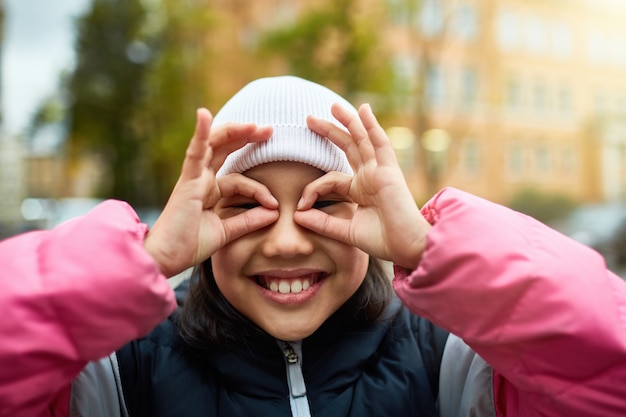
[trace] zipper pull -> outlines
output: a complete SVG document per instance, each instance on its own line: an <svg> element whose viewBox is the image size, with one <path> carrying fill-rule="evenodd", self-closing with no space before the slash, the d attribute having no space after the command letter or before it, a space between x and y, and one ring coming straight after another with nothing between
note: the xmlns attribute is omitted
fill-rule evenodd
<svg viewBox="0 0 626 417"><path fill-rule="evenodd" d="M284 342L283 347L283 353L287 363L289 384L291 391L291 395L295 398L306 396L306 389L300 361L296 352L290 344Z"/></svg>

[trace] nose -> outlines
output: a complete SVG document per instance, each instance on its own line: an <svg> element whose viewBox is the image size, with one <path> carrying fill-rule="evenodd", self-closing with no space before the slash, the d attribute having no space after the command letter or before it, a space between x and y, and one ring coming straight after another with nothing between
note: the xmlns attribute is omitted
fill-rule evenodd
<svg viewBox="0 0 626 417"><path fill-rule="evenodd" d="M262 252L265 257L275 257L292 258L301 255L310 255L314 249L314 244L311 238L311 232L295 223L293 219L293 213L290 209L289 211L281 212L277 221L269 227L262 243Z"/></svg>

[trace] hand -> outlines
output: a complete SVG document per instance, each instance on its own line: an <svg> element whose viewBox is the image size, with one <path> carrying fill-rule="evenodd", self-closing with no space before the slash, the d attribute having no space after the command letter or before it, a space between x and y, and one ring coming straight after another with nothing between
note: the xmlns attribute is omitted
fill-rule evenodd
<svg viewBox="0 0 626 417"><path fill-rule="evenodd" d="M334 117L347 128L347 132L330 122L312 117L307 118L309 128L332 141L345 152L354 171L353 177L337 172L330 172L307 186L304 190L298 213L293 217L297 223L315 232L357 247L374 257L391 261L406 268L414 269L421 258L430 224L423 218L408 188L389 139L373 114L369 105L360 106L357 116L336 104L331 109ZM354 217L348 219L333 217L319 210L310 209L319 196L335 192L358 204Z"/></svg>
<svg viewBox="0 0 626 417"><path fill-rule="evenodd" d="M266 187L251 181L238 185L235 191L233 181L225 180L218 185L215 174L223 163L228 154L250 142L266 141L272 134L272 127L259 127L254 124L228 124L211 129L212 116L207 109L199 109L197 113L197 122L195 132L188 146L182 167L181 174L163 211L145 239L144 246L159 266L163 274L169 277L177 274L207 259L216 251L231 241L245 234L269 225L278 218L278 203ZM227 219L220 219L212 209L221 196L235 193L256 199L260 206Z"/></svg>

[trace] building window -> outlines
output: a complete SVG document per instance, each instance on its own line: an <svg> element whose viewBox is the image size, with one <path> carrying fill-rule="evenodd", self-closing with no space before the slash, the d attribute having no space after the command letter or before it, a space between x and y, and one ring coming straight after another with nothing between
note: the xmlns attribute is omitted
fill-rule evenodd
<svg viewBox="0 0 626 417"><path fill-rule="evenodd" d="M568 84L562 83L558 90L557 97L557 105L559 113L564 115L569 114L572 110L573 104L572 93L570 88Z"/></svg>
<svg viewBox="0 0 626 417"><path fill-rule="evenodd" d="M466 3L460 5L455 11L452 29L457 36L465 40L472 40L476 38L478 33L478 16L476 8L472 5Z"/></svg>
<svg viewBox="0 0 626 417"><path fill-rule="evenodd" d="M527 20L525 30L526 46L529 51L535 54L541 54L545 52L546 44L546 29L545 25L543 21L536 17L532 17Z"/></svg>
<svg viewBox="0 0 626 417"><path fill-rule="evenodd" d="M394 80L394 98L399 108L404 109L410 109L415 104L416 92L418 81L419 64L414 57L407 55L396 55L392 61L392 67L395 75Z"/></svg>
<svg viewBox="0 0 626 417"><path fill-rule="evenodd" d="M571 178L576 173L577 169L577 158L576 153L572 147L573 146L568 146L563 148L561 152L561 171L564 176Z"/></svg>
<svg viewBox="0 0 626 417"><path fill-rule="evenodd" d="M512 51L520 47L520 25L519 18L514 12L503 12L497 17L496 24L496 37L501 48L508 51Z"/></svg>
<svg viewBox="0 0 626 417"><path fill-rule="evenodd" d="M623 36L619 36L615 35L611 40L611 51L610 55L612 58L615 65L619 67L626 67L626 51L624 47L626 40Z"/></svg>
<svg viewBox="0 0 626 417"><path fill-rule="evenodd" d="M475 177L480 174L482 163L482 151L481 146L479 142L473 139L466 139L463 146L461 155L462 159L461 164L464 175L471 177Z"/></svg>
<svg viewBox="0 0 626 417"><path fill-rule="evenodd" d="M570 28L566 25L562 23L554 23L552 30L551 43L552 51L553 55L559 58L567 58L571 56L573 51L572 36Z"/></svg>
<svg viewBox="0 0 626 417"><path fill-rule="evenodd" d="M475 105L477 101L478 91L478 78L477 71L473 68L468 67L463 69L461 75L461 105L464 107L471 107Z"/></svg>
<svg viewBox="0 0 626 417"><path fill-rule="evenodd" d="M587 35L587 54L589 61L595 64L599 64L603 63L608 52L607 50L609 43L604 34L596 30L591 30Z"/></svg>
<svg viewBox="0 0 626 417"><path fill-rule="evenodd" d="M509 144L507 152L507 170L511 179L517 180L521 179L525 173L525 163L524 150L520 142L516 141Z"/></svg>
<svg viewBox="0 0 626 417"><path fill-rule="evenodd" d="M398 55L393 58L392 65L397 83L397 88L403 91L413 91L417 85L417 78L419 67L417 60L413 57L409 55Z"/></svg>
<svg viewBox="0 0 626 417"><path fill-rule="evenodd" d="M533 105L535 112L539 113L544 112L547 108L547 89L545 81L541 79L536 79L534 83L533 90Z"/></svg>
<svg viewBox="0 0 626 417"><path fill-rule="evenodd" d="M536 174L542 177L550 173L551 171L551 157L549 148L545 144L541 144L537 146L535 153L535 162Z"/></svg>
<svg viewBox="0 0 626 417"><path fill-rule="evenodd" d="M594 108L593 109L596 115L606 115L608 112L608 99L606 91L600 88L595 91L594 96L593 104Z"/></svg>
<svg viewBox="0 0 626 417"><path fill-rule="evenodd" d="M517 49L520 45L520 24L519 19L513 12L503 12L498 15L496 26L498 43L502 49L509 50L509 51Z"/></svg>
<svg viewBox="0 0 626 417"><path fill-rule="evenodd" d="M419 26L422 32L425 36L432 37L438 36L442 34L444 25L444 12L441 0L424 0L423 2L421 11L419 15Z"/></svg>
<svg viewBox="0 0 626 417"><path fill-rule="evenodd" d="M437 65L433 65L427 70L426 77L426 99L429 105L434 106L442 106L445 102L445 87L444 72L441 66Z"/></svg>
<svg viewBox="0 0 626 417"><path fill-rule="evenodd" d="M507 81L505 89L505 100L506 106L509 110L516 111L520 110L522 106L522 92L521 83L519 78L515 76L511 76Z"/></svg>

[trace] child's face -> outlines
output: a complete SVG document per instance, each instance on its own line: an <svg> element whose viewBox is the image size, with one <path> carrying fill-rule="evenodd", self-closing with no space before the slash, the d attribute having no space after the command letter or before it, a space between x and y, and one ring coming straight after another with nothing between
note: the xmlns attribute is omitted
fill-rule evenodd
<svg viewBox="0 0 626 417"><path fill-rule="evenodd" d="M346 301L354 294L364 279L368 264L368 255L356 248L314 233L296 224L293 217L298 202L306 185L325 173L306 164L291 162L275 162L257 166L247 171L245 175L267 186L279 203L279 218L274 224L233 241L212 256L212 268L219 289L235 308L275 338L288 341L301 339L310 335ZM354 203L344 201L339 195L331 194L319 197L316 207L334 216L348 218L352 216L356 208ZM253 200L239 196L221 200L215 208L222 218L233 216L249 208Z"/></svg>

